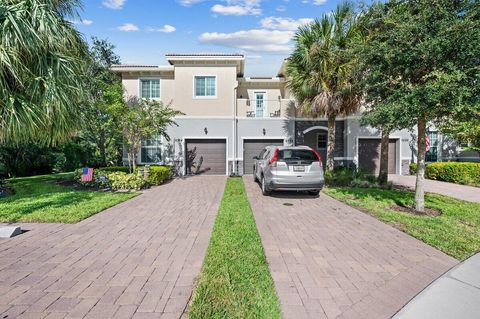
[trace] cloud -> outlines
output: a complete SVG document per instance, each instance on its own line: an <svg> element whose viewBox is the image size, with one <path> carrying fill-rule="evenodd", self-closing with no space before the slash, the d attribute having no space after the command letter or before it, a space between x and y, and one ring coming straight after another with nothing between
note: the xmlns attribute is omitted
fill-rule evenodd
<svg viewBox="0 0 480 319"><path fill-rule="evenodd" d="M156 32L171 33L176 31L176 28L173 26L169 25L165 25L161 28L154 28L150 27L145 30L148 32Z"/></svg>
<svg viewBox="0 0 480 319"><path fill-rule="evenodd" d="M313 0L312 3L314 5L321 6L319 5L323 5L328 1L326 0Z"/></svg>
<svg viewBox="0 0 480 319"><path fill-rule="evenodd" d="M122 9L126 1L127 0L104 0L102 3L105 7L116 10Z"/></svg>
<svg viewBox="0 0 480 319"><path fill-rule="evenodd" d="M262 1L263 0L222 0L226 5L220 4L216 4L211 7L211 11L217 14L226 15L244 16L245 15L262 15L262 10L260 6Z"/></svg>
<svg viewBox="0 0 480 319"><path fill-rule="evenodd" d="M223 15L234 15L238 16L251 15L260 15L262 12L260 8L243 6L239 5L227 6L216 4L211 9L212 12Z"/></svg>
<svg viewBox="0 0 480 319"><path fill-rule="evenodd" d="M267 17L261 20L260 24L264 29L283 30L293 31L297 30L301 26L313 22L313 19L309 18L301 18L296 20L291 18L285 17L276 17L270 16L272 17Z"/></svg>
<svg viewBox="0 0 480 319"><path fill-rule="evenodd" d="M82 25L89 26L93 24L93 20L83 19L79 20L70 20L68 21L76 25Z"/></svg>
<svg viewBox="0 0 480 319"><path fill-rule="evenodd" d="M216 32L210 33L202 33L199 38L200 43L221 46L255 52L261 52L279 54L287 54L291 52L292 48L290 41L294 33L290 31L270 30L262 29L254 29L229 33L220 33Z"/></svg>
<svg viewBox="0 0 480 319"><path fill-rule="evenodd" d="M279 12L284 12L286 11L286 7L282 5L278 6L275 10Z"/></svg>
<svg viewBox="0 0 480 319"><path fill-rule="evenodd" d="M117 27L117 30L124 32L134 32L139 31L139 27L134 24L130 23L126 23L122 25Z"/></svg>
<svg viewBox="0 0 480 319"><path fill-rule="evenodd" d="M206 0L178 0L179 3L183 6L190 6L204 1Z"/></svg>

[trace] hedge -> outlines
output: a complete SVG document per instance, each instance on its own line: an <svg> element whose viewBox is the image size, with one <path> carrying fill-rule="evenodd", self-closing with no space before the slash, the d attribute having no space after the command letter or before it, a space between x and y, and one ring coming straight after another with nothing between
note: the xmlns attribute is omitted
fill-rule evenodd
<svg viewBox="0 0 480 319"><path fill-rule="evenodd" d="M427 164L425 174L426 178L436 180L460 184L472 185L476 186L480 186L480 163L466 162L439 162L435 163Z"/></svg>

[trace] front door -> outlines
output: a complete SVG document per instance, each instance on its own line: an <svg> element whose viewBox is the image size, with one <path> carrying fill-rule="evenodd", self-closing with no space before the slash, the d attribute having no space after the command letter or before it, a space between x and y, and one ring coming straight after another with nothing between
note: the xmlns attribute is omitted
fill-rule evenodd
<svg viewBox="0 0 480 319"><path fill-rule="evenodd" d="M262 117L264 116L265 108L265 93L263 92L255 92L255 117Z"/></svg>

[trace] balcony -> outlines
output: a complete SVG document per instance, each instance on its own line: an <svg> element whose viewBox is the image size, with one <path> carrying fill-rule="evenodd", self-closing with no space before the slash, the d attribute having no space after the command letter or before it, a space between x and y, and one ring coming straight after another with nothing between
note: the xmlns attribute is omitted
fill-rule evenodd
<svg viewBox="0 0 480 319"><path fill-rule="evenodd" d="M289 117L294 115L294 101L289 99L263 100L237 99L237 116L241 117L254 118L274 118Z"/></svg>

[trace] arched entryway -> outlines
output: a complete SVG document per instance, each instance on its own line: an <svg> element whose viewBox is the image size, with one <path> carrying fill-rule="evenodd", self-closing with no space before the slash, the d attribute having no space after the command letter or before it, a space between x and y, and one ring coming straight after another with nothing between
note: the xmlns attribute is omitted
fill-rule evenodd
<svg viewBox="0 0 480 319"><path fill-rule="evenodd" d="M328 136L328 128L323 126L313 126L303 131L304 141L304 145L308 146L316 150L321 156L324 167L325 167L327 154Z"/></svg>

